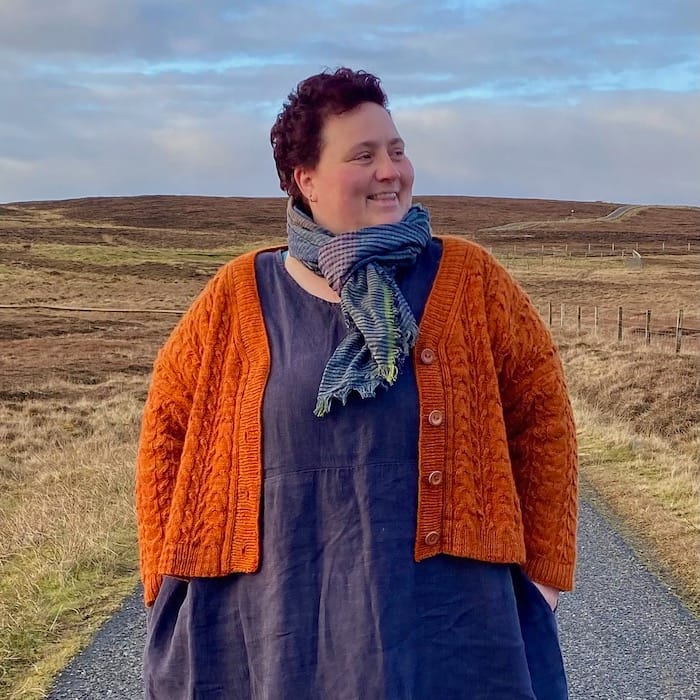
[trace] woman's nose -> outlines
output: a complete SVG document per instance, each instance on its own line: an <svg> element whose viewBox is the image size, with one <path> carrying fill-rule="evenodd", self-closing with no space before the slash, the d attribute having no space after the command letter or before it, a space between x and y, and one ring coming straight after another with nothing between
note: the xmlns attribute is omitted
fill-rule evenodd
<svg viewBox="0 0 700 700"><path fill-rule="evenodd" d="M397 165L387 152L381 158L378 164L376 174L377 179L382 180L394 180L400 178L400 171Z"/></svg>

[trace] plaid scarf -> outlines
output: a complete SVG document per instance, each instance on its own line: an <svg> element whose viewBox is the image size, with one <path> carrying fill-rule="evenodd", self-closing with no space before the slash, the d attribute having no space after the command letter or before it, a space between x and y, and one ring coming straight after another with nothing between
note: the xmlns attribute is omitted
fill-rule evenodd
<svg viewBox="0 0 700 700"><path fill-rule="evenodd" d="M431 241L431 232L428 212L420 205L412 206L400 222L370 227L336 236L324 229L293 205L290 197L287 209L288 252L312 271L325 277L331 287L339 294L341 309L348 331L327 363L320 383L314 415L321 417L329 413L333 398L345 405L349 393L355 391L363 398L374 397L378 387L387 388L395 383L401 365L416 341L418 330L415 318L395 280L396 267L413 265L418 255Z"/></svg>

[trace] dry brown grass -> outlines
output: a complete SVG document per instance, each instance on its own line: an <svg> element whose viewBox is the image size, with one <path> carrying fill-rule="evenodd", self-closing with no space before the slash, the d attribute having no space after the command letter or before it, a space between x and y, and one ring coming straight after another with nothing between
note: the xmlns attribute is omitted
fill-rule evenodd
<svg viewBox="0 0 700 700"><path fill-rule="evenodd" d="M652 569L661 575L696 613L700 613L700 356L693 354L677 355L627 345L619 346L590 338L578 338L572 333L558 333L557 337L564 361L580 434L581 470L585 484L605 505Z"/></svg>
<svg viewBox="0 0 700 700"><path fill-rule="evenodd" d="M11 698L41 697L47 683L112 610L115 604L135 583L135 538L133 526L133 459L145 384L143 377L121 377L89 387L58 381L46 381L38 391L5 395L0 410L0 566L0 696Z"/></svg>
<svg viewBox="0 0 700 700"><path fill-rule="evenodd" d="M650 569L659 575L685 601L689 608L700 614L700 506L699 471L697 458L671 449L665 441L657 438L641 437L626 424L593 410L577 398L574 403L579 430L582 468L583 492L604 506L622 532L635 547Z"/></svg>
<svg viewBox="0 0 700 700"><path fill-rule="evenodd" d="M40 698L51 677L115 606L136 581L136 553L132 501L134 453L140 413L153 356L178 318L170 316L0 309L0 697ZM0 206L0 283L2 303L185 309L223 259L265 241L280 241L284 200L242 200L234 198L142 197ZM697 569L698 501L698 356L614 344L557 330L581 431L583 479L630 528L640 548L659 571L670 576L690 602L698 601ZM659 237L699 245L700 210L644 208L617 222L600 220L616 207L610 204L434 197L421 199L431 208L437 233L469 234L501 256L540 307L548 302L602 306L637 305L673 315L681 302L690 316L697 311L700 261L697 256L648 256L642 271L630 270L620 258L599 260L507 258L512 245L560 245L567 241L655 241ZM545 221L540 227L487 230L521 221ZM586 223L568 218L571 207Z"/></svg>

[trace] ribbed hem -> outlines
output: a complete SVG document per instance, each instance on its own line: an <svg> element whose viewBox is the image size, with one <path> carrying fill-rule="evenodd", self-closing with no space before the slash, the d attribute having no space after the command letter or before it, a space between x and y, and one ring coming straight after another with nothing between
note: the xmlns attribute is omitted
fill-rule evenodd
<svg viewBox="0 0 700 700"><path fill-rule="evenodd" d="M170 575L186 577L199 576L216 576L221 575L220 555L221 549L220 545L195 546L177 545L165 545L161 556L159 569L161 573Z"/></svg>
<svg viewBox="0 0 700 700"><path fill-rule="evenodd" d="M526 556L524 542L517 536L501 531L494 531L480 534L470 530L463 530L458 532L453 531L450 544L445 543L439 544L429 552L425 549L415 557L417 561L441 553L488 562L510 564L514 563L524 565Z"/></svg>
<svg viewBox="0 0 700 700"><path fill-rule="evenodd" d="M457 551L479 552L478 557L488 561L497 561L507 563L523 563L526 557L524 541L519 535L519 531L514 532L512 528L502 527L480 532L475 532L469 529L457 528L453 531L453 548Z"/></svg>

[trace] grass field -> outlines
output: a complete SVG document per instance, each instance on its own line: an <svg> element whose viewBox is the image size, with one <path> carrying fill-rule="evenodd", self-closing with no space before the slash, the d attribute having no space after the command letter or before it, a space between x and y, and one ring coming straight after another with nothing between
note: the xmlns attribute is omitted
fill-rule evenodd
<svg viewBox="0 0 700 700"><path fill-rule="evenodd" d="M284 201L188 197L141 197L0 205L0 304L35 308L0 308L0 697L41 698L51 678L94 631L136 582L136 548L133 514L133 465L141 411L153 357L179 316L152 310L184 310L216 269L230 257L264 242L281 242ZM690 340L679 355L659 336L648 347L628 336L620 344L602 323L599 335L577 334L569 322L564 328L552 327L564 360L579 427L583 490L609 511L644 557L695 610L700 610L700 354ZM602 320L621 305L632 313L652 308L655 321L665 326L683 306L686 326L699 328L700 254L700 210L688 208L637 208L616 219L606 218L616 204L473 198L425 198L437 233L466 235L491 248L519 280L541 310L548 302L571 309L599 307ZM643 251L643 267L631 268L622 257L543 256L537 251L612 246ZM51 310L36 305L144 310L140 313ZM663 241L669 253L658 252Z"/></svg>

